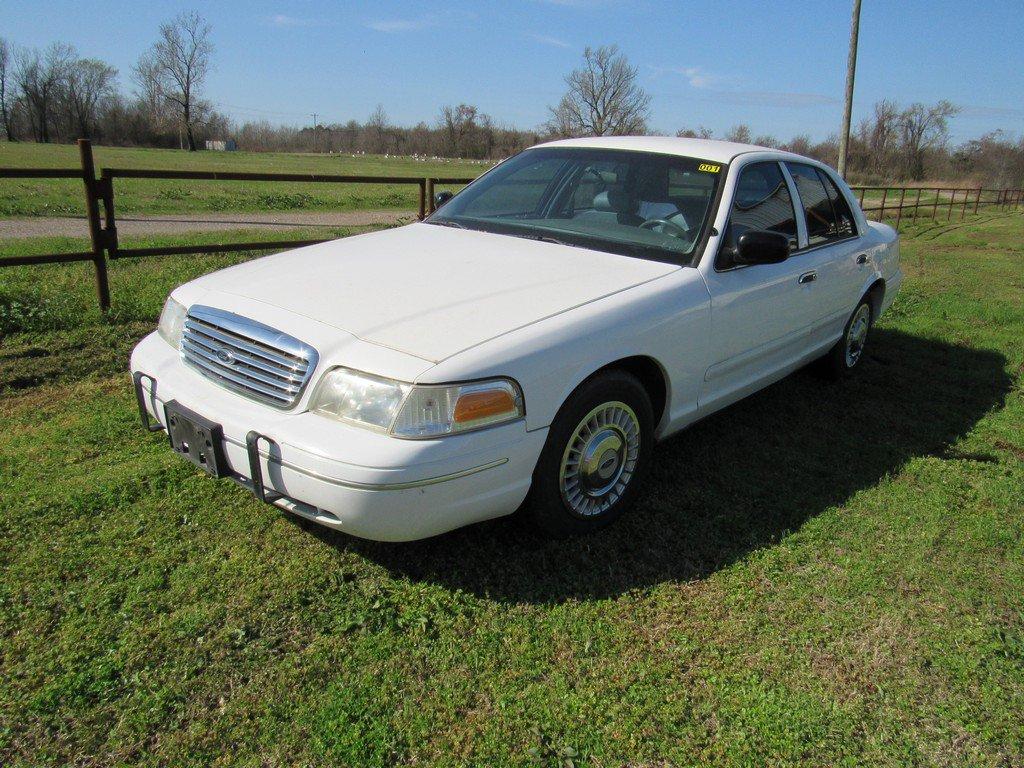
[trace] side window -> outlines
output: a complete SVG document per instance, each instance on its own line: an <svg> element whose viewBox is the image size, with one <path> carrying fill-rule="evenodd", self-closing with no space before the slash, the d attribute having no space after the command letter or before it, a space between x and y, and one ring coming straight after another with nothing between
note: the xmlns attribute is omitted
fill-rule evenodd
<svg viewBox="0 0 1024 768"><path fill-rule="evenodd" d="M748 230L769 230L787 235L796 248L797 233L794 207L787 185L777 162L772 161L752 164L743 168L736 187L726 235L719 259L719 268L730 268L736 251L738 237Z"/></svg>
<svg viewBox="0 0 1024 768"><path fill-rule="evenodd" d="M793 177L803 209L806 221L809 246L816 246L837 238L835 217L828 194L816 169L810 166L797 163L786 163L787 167Z"/></svg>
<svg viewBox="0 0 1024 768"><path fill-rule="evenodd" d="M843 238L857 235L854 217L847 199L840 191L830 176L818 169L819 176L824 184L835 214L836 226L836 234L838 238Z"/></svg>

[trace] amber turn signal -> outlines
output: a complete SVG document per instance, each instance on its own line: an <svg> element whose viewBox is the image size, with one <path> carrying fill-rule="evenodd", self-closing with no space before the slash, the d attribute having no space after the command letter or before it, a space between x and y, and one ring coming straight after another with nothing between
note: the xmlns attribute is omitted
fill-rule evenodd
<svg viewBox="0 0 1024 768"><path fill-rule="evenodd" d="M502 388L493 390L473 391L462 394L459 398L454 410L453 421L457 423L468 423L505 415L516 412L517 406L514 397L507 391Z"/></svg>

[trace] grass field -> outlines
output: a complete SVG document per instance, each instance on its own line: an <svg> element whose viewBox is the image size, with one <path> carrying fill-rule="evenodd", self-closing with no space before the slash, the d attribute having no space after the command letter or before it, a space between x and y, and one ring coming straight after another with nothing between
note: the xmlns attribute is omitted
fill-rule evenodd
<svg viewBox="0 0 1024 768"><path fill-rule="evenodd" d="M233 484L208 480L171 454L163 437L140 431L125 369L128 350L154 324L162 298L176 282L243 257L149 259L113 265L115 311L107 321L94 314L86 266L14 269L1 276L10 313L0 349L0 765L70 765L395 765L682 766L687 765L1020 766L1024 756L1024 216L976 216L959 226L922 226L904 241L905 289L876 330L859 377L831 386L802 371L659 446L646 496L630 516L598 536L555 543L538 541L506 519L413 545L376 545L318 529L258 503Z"/></svg>
<svg viewBox="0 0 1024 768"><path fill-rule="evenodd" d="M239 212L277 210L350 210L392 208L416 209L419 194L416 186L248 182L215 182L178 180L123 179L115 181L115 204L118 213ZM427 177L474 177L488 167L472 160L421 160L400 157L234 152L190 152L178 150L106 147L94 147L95 167L256 172ZM84 215L84 195L81 181L37 179L27 180L5 180L0 191L0 217L71 215ZM0 142L0 167L80 168L77 146Z"/></svg>

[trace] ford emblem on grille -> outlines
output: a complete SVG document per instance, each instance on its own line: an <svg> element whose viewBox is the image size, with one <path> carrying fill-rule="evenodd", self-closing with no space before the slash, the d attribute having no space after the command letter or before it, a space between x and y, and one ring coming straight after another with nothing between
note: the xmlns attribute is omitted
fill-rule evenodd
<svg viewBox="0 0 1024 768"><path fill-rule="evenodd" d="M222 386L274 407L285 409L294 406L317 366L318 354L313 347L281 331L227 311L194 304L188 311L181 343L182 361Z"/></svg>

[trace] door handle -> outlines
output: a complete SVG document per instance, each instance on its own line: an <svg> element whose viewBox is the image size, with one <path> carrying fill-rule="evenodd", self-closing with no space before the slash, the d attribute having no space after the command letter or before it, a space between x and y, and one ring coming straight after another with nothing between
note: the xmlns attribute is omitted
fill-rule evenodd
<svg viewBox="0 0 1024 768"><path fill-rule="evenodd" d="M805 284L810 283L816 281L817 277L816 271L810 271L800 275L798 282L800 284Z"/></svg>
<svg viewBox="0 0 1024 768"><path fill-rule="evenodd" d="M861 265L865 264L867 262L868 258L866 254L859 254L856 259L856 264Z"/></svg>

